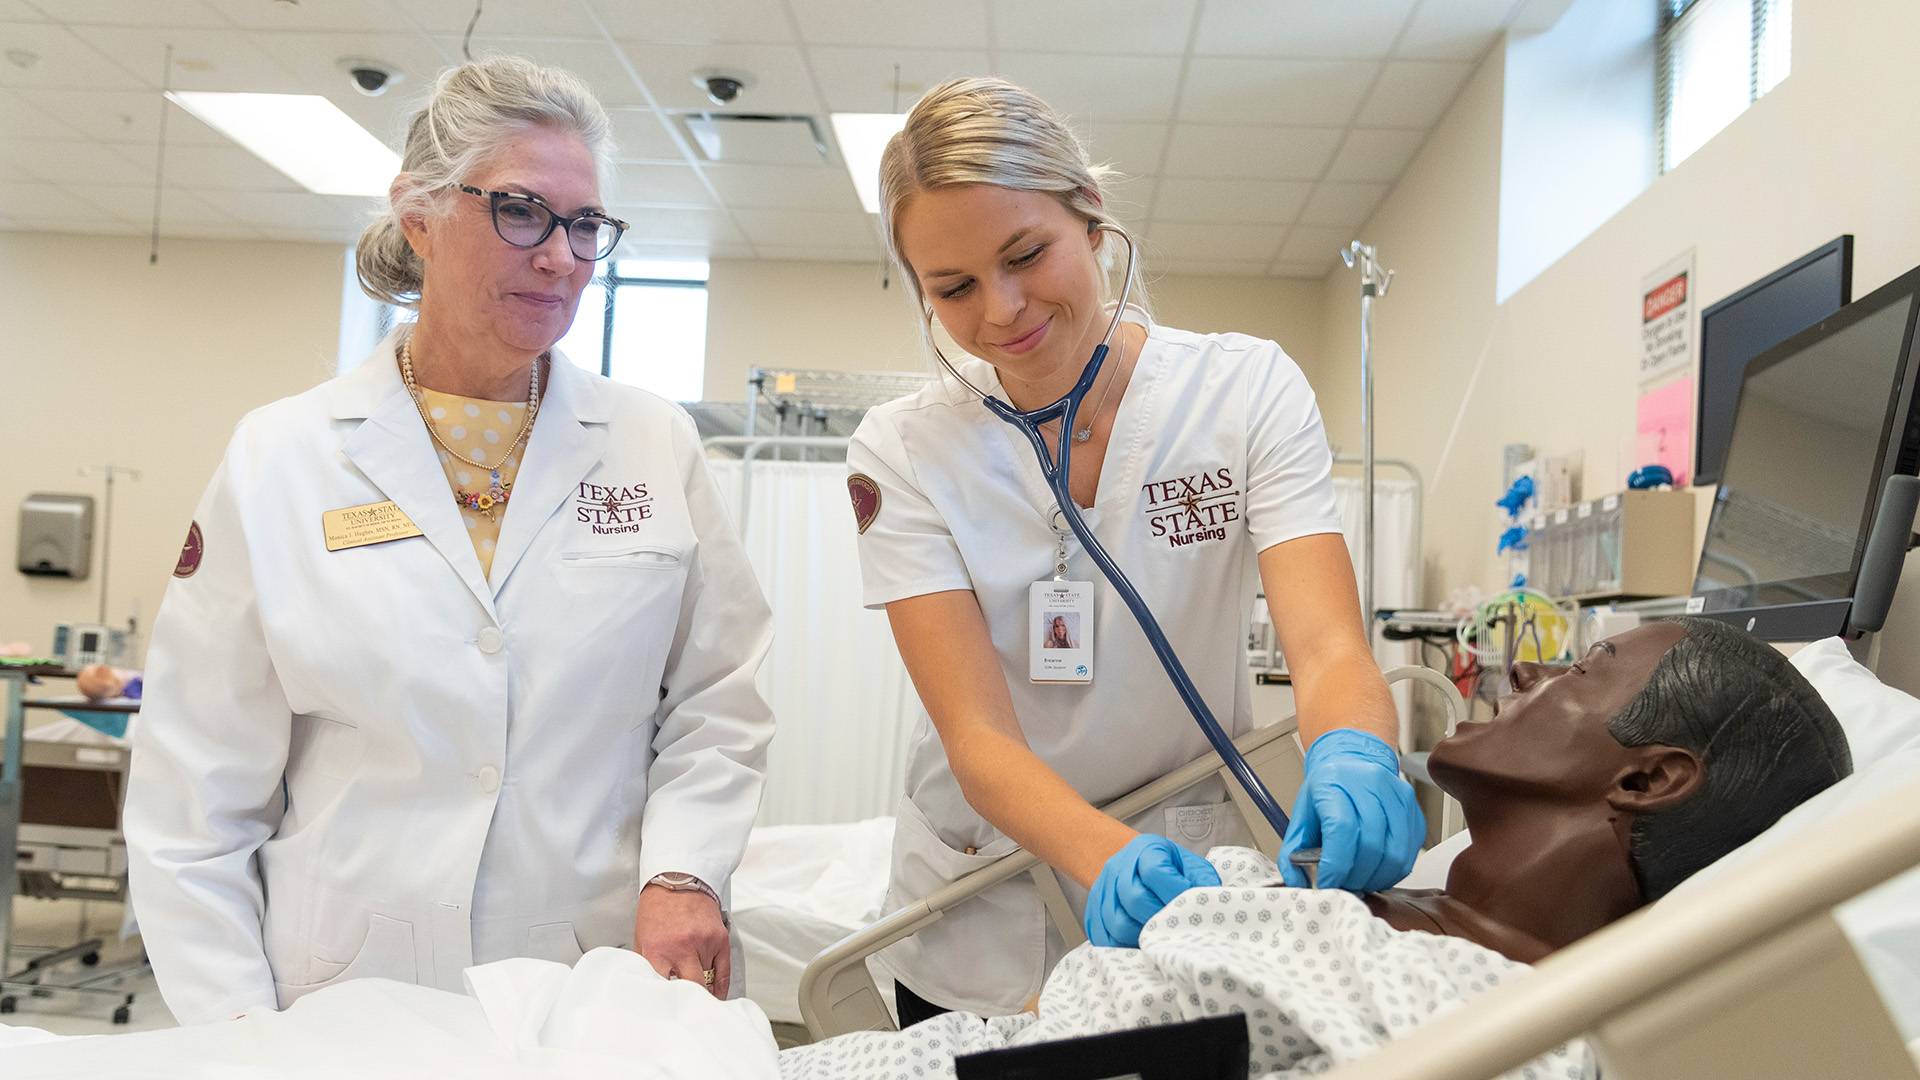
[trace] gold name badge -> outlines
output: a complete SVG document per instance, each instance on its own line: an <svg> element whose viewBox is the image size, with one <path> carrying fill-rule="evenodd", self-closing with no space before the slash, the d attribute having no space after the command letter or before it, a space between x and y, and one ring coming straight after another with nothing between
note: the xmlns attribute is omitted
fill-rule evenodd
<svg viewBox="0 0 1920 1080"><path fill-rule="evenodd" d="M425 535L393 501L385 501L323 512L323 525L327 550L332 552Z"/></svg>

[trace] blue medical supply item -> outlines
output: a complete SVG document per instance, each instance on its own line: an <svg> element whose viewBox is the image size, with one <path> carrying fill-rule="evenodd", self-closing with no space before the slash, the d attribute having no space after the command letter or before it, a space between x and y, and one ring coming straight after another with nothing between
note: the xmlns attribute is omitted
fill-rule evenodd
<svg viewBox="0 0 1920 1080"><path fill-rule="evenodd" d="M1285 835L1278 864L1287 885L1298 888L1314 887L1366 892L1389 888L1409 874L1426 833L1425 820L1410 785L1400 776L1398 755L1382 738L1357 729L1335 729L1316 739L1306 755L1304 781L1294 808L1292 829ZM1320 848L1317 881L1310 887L1306 873L1291 860L1295 852L1314 847Z"/></svg>
<svg viewBox="0 0 1920 1080"><path fill-rule="evenodd" d="M1531 475L1522 475L1514 481L1506 493L1495 503L1510 517L1517 517L1525 504L1535 496L1535 483Z"/></svg>
<svg viewBox="0 0 1920 1080"><path fill-rule="evenodd" d="M1632 472L1627 479L1627 487L1632 490L1648 490L1662 485L1671 486L1674 482L1674 476L1670 469L1662 465L1654 464L1641 467Z"/></svg>
<svg viewBox="0 0 1920 1080"><path fill-rule="evenodd" d="M1122 290L1111 321L1101 342L1095 347L1077 382L1066 395L1045 407L1024 411L978 390L949 365L947 370L981 397L985 408L1023 433L1033 447L1044 476L1068 527L1135 617L1172 684L1213 747L1278 835L1286 835L1289 819L1209 710L1147 604L1085 523L1069 488L1071 444L1078 410L1095 381L1108 354L1110 344L1122 321L1134 279L1136 255L1133 239L1116 226L1100 225L1100 229L1117 234L1127 244L1127 261ZM1050 452L1039 426L1057 419L1061 421L1056 452Z"/></svg>
<svg viewBox="0 0 1920 1080"><path fill-rule="evenodd" d="M1528 530L1523 526L1516 525L1509 528L1502 533L1498 542L1496 554L1504 554L1510 550L1520 551L1527 550L1528 546L1527 540Z"/></svg>
<svg viewBox="0 0 1920 1080"><path fill-rule="evenodd" d="M1140 834L1109 858L1090 889L1084 915L1084 927L1090 942L1101 947L1137 947L1141 929L1170 902L1189 888L1220 886L1221 878L1210 863L1158 834Z"/></svg>

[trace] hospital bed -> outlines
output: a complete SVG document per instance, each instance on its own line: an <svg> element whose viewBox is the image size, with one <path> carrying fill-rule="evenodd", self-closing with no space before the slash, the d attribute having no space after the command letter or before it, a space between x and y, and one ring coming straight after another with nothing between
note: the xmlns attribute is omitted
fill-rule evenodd
<svg viewBox="0 0 1920 1080"><path fill-rule="evenodd" d="M804 971L799 986L800 1012L813 1041L859 1030L895 1030L896 1023L866 963L868 957L940 920L945 913L997 884L1023 874L1032 878L1055 930L1070 950L1087 940L1054 871L1025 850L1015 852L886 917L822 952ZM1220 776L1260 850L1279 851L1281 839L1215 754L1209 753L1103 807L1107 813L1123 820L1214 777ZM1297 724L1291 719L1251 731L1234 742L1253 770L1282 803L1289 806L1303 778L1302 754L1296 737ZM1402 667L1386 673L1388 684L1410 681L1426 684L1442 696L1448 713L1448 731L1465 716L1465 706L1456 689L1443 675L1426 668Z"/></svg>

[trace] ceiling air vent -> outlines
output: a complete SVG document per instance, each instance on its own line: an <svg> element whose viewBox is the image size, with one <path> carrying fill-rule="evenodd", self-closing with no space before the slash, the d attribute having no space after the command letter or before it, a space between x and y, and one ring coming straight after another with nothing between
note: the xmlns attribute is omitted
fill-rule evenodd
<svg viewBox="0 0 1920 1080"><path fill-rule="evenodd" d="M832 159L817 119L808 115L692 112L679 114L675 118L699 156L708 162L736 164L817 165Z"/></svg>

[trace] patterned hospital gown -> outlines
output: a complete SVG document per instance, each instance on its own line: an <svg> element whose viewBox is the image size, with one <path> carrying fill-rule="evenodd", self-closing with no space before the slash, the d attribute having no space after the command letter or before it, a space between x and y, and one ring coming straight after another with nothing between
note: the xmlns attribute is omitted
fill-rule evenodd
<svg viewBox="0 0 1920 1080"><path fill-rule="evenodd" d="M1138 950L1078 948L1063 959L1044 986L1038 1015L992 1018L950 1013L899 1032L857 1033L781 1054L782 1080L862 1080L952 1077L955 1055L1231 1013L1247 1016L1253 1074L1281 1078L1316 1075L1363 1056L1528 968L1463 939L1392 929L1352 894L1281 888L1273 861L1250 849L1220 848L1209 854L1225 885L1188 891L1145 926ZM1596 1074L1584 1044L1570 1043L1508 1074L1514 1080L1586 1080Z"/></svg>

